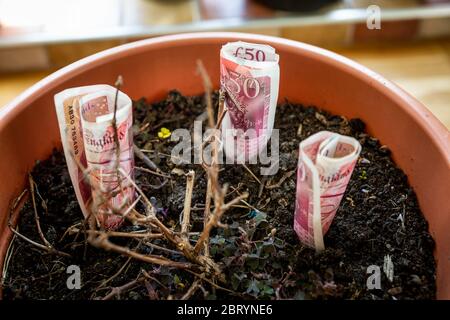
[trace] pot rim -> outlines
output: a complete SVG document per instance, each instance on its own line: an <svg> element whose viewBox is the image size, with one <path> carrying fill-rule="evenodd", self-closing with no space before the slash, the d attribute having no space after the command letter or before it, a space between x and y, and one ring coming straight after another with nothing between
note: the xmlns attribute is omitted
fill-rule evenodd
<svg viewBox="0 0 450 320"><path fill-rule="evenodd" d="M384 86L384 93L396 101L403 111L415 120L434 144L446 161L450 169L450 131L421 103L400 87L377 73L358 63L331 51L308 44L277 37L247 33L231 32L200 32L169 35L136 41L111 48L86 57L68 65L54 72L24 91L10 102L0 109L0 132L10 121L24 110L32 101L37 99L47 91L53 89L61 83L85 71L129 55L138 54L146 50L148 46L164 47L187 42L191 43L222 39L226 41L234 41L238 39L245 41L267 43L280 47L289 52L300 50L306 55L327 64L337 62L335 66L361 80L381 90Z"/></svg>

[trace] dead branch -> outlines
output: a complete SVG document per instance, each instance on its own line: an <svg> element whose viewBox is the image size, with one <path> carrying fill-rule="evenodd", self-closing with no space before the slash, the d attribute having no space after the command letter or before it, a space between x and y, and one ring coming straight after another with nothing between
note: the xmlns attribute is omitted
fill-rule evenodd
<svg viewBox="0 0 450 320"><path fill-rule="evenodd" d="M280 179L277 183L273 184L266 183L266 189L272 189L281 187L281 186L285 180L293 175L296 171L297 170L293 170L286 172Z"/></svg>
<svg viewBox="0 0 450 320"><path fill-rule="evenodd" d="M35 182L33 179L31 174L29 172L29 180L30 190L32 201L34 212L35 221L38 233L45 246L50 248L52 246L45 237L42 231L40 224L40 219L37 210L36 202L35 197Z"/></svg>
<svg viewBox="0 0 450 320"><path fill-rule="evenodd" d="M192 297L199 288L200 286L201 281L200 279L196 279L192 284L185 294L182 296L180 300L187 300Z"/></svg>
<svg viewBox="0 0 450 320"><path fill-rule="evenodd" d="M150 169L154 170L159 173L161 173L161 171L157 165L151 160L134 144L133 147L134 154L147 165Z"/></svg>
<svg viewBox="0 0 450 320"><path fill-rule="evenodd" d="M120 88L123 84L123 79L121 75L119 75L117 79L115 84L116 90L114 102L113 117L111 124L113 129L114 135L115 153L116 159L115 166L115 170L117 173L117 177L119 185L119 190L122 190L121 180L122 180L119 173L118 174L118 169L120 165L120 145L118 133L117 123L117 119L116 114L117 116L118 99Z"/></svg>
<svg viewBox="0 0 450 320"><path fill-rule="evenodd" d="M153 171L149 169L141 167L135 166L135 170L136 168L137 170L152 174L153 175L158 176L164 178L170 178L170 176L159 172Z"/></svg>
<svg viewBox="0 0 450 320"><path fill-rule="evenodd" d="M189 241L188 239L188 235L190 224L190 214L191 208L192 196L195 180L195 171L191 170L190 170L186 176L186 191L184 204L183 217L181 228L181 233L185 240Z"/></svg>
<svg viewBox="0 0 450 320"><path fill-rule="evenodd" d="M165 247L160 246L152 243L149 241L143 241L142 243L146 246L150 247L157 250L163 251L169 253L173 255L182 255L182 253L178 251L169 249Z"/></svg>
<svg viewBox="0 0 450 320"><path fill-rule="evenodd" d="M33 245L42 250L46 251L50 254L53 254L67 257L71 257L71 255L67 253L58 250L53 247L48 247L32 240L21 234L13 228L11 224L9 223L8 225L11 231L17 236L23 240Z"/></svg>
<svg viewBox="0 0 450 320"><path fill-rule="evenodd" d="M32 196L32 200L34 211L36 224L39 235L42 240L45 244L45 245L39 243L32 240L18 232L13 226L12 220L12 214L17 207L23 197L27 192L23 191L18 198L17 197L10 209L10 216L8 222L8 226L13 233L18 237L36 247L49 253L49 254L53 254L67 257L71 257L71 255L67 253L58 250L53 247L46 239L42 232L39 221L35 199L34 192L34 185L35 183L30 174L29 176L30 188Z"/></svg>
<svg viewBox="0 0 450 320"><path fill-rule="evenodd" d="M138 277L138 278L126 284L119 287L115 287L111 289L110 293L107 294L107 295L100 299L101 300L110 300L116 297L120 298L120 294L133 289L134 288L140 285L145 279L145 277Z"/></svg>
<svg viewBox="0 0 450 320"><path fill-rule="evenodd" d="M260 180L251 170L244 162L242 165L250 174L260 185L262 184Z"/></svg>
<svg viewBox="0 0 450 320"><path fill-rule="evenodd" d="M241 294L236 292L229 289L223 287L215 283L206 277L205 274L201 274L195 273L196 272L189 270L185 270L188 272L194 275L200 279L210 284L213 288L221 290L229 293L236 296L240 297L244 296Z"/></svg>
<svg viewBox="0 0 450 320"><path fill-rule="evenodd" d="M211 217L201 234L194 248L194 252L198 254L202 248L202 244L208 239L212 228L218 225L223 214L227 210L233 205L238 203L242 200L248 198L248 193L244 193L237 197L226 204L215 208L214 213ZM226 194L226 190L224 193Z"/></svg>
<svg viewBox="0 0 450 320"><path fill-rule="evenodd" d="M212 186L211 181L212 180L208 179L207 184L206 196L204 214L204 229L208 223L210 219L211 214ZM204 248L204 252L205 256L209 256L209 240L205 238L204 243L205 241Z"/></svg>
<svg viewBox="0 0 450 320"><path fill-rule="evenodd" d="M201 60L197 60L197 69L202 79L205 90L205 95L207 108L208 116L208 123L210 128L214 128L215 126L214 113L212 105L212 96L211 98L212 84L210 78L206 70L202 61Z"/></svg>
<svg viewBox="0 0 450 320"><path fill-rule="evenodd" d="M119 269L116 273L107 279L102 282L97 288L96 290L100 289L101 288L106 286L106 284L107 284L119 276L125 269L129 263L131 261L132 257L128 257L128 258L126 261Z"/></svg>
<svg viewBox="0 0 450 320"><path fill-rule="evenodd" d="M89 240L90 244L97 248L101 248L107 251L113 251L132 258L145 262L164 266L177 268L184 269L192 268L192 264L188 263L172 261L166 258L160 256L150 255L146 255L138 253L128 248L117 245L109 241L107 233L102 233L96 237Z"/></svg>
<svg viewBox="0 0 450 320"><path fill-rule="evenodd" d="M219 93L218 112L218 120L216 125L216 129L220 129L221 127L222 122L227 112L227 110L224 105L225 105L225 92L221 89Z"/></svg>
<svg viewBox="0 0 450 320"><path fill-rule="evenodd" d="M135 232L125 232L111 231L103 232L105 231L91 230L86 230L86 233L95 235L96 236L101 235L99 234L105 233L111 238L117 237L122 238L131 238L148 240L151 239L159 239L164 238L164 235L160 233L151 233L146 231L141 233ZM84 231L77 228L74 228L69 231L70 234L74 234L84 232Z"/></svg>

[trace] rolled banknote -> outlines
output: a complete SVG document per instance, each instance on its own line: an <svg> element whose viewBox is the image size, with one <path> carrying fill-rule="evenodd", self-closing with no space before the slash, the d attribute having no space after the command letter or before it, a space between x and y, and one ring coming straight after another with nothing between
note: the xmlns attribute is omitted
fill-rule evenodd
<svg viewBox="0 0 450 320"><path fill-rule="evenodd" d="M238 158L242 161L247 161L255 158L267 144L273 129L279 86L279 56L275 53L275 49L267 45L239 42L227 43L222 48L220 54L220 75L221 87L225 94L225 106L228 111L222 123L222 137L227 158L234 160Z"/></svg>
<svg viewBox="0 0 450 320"><path fill-rule="evenodd" d="M113 87L106 85L96 85L67 89L55 95L55 104L66 161L78 201L85 217L89 216L90 212L94 213L97 220L105 229L114 229L124 220L120 217L120 213L125 211L132 202L134 194L134 188L126 176L119 174L119 169L133 179L134 161L132 123L132 102L128 96L119 91L117 95L117 107L115 113L114 109L117 90ZM117 132L113 125L114 113L115 114ZM119 151L116 147L118 141Z"/></svg>
<svg viewBox="0 0 450 320"><path fill-rule="evenodd" d="M321 131L309 137L301 142L299 148L299 158L297 174L297 187L294 223L294 228L300 240L306 245L320 251L325 248L323 238L330 226L342 199L361 150L361 144L354 138L326 131Z"/></svg>

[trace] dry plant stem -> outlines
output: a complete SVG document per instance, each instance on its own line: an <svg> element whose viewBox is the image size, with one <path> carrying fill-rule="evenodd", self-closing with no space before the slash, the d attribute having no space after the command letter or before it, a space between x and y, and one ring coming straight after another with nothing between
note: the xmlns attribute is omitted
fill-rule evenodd
<svg viewBox="0 0 450 320"><path fill-rule="evenodd" d="M216 129L220 129L221 127L221 125L226 114L228 110L226 109L224 109L220 114L219 112L219 116L218 121L216 127Z"/></svg>
<svg viewBox="0 0 450 320"><path fill-rule="evenodd" d="M97 288L96 290L100 289L100 288L104 287L110 282L119 276L125 269L129 263L131 261L132 257L128 257L128 258L126 261L115 274L110 277L102 282Z"/></svg>
<svg viewBox="0 0 450 320"><path fill-rule="evenodd" d="M208 223L210 219L211 214L212 186L211 181L212 180L208 179L207 184L206 198L205 202L204 217L204 229ZM210 255L209 250L209 240L205 238L204 251L205 256L209 256Z"/></svg>
<svg viewBox="0 0 450 320"><path fill-rule="evenodd" d="M209 76L206 70L202 61L201 60L197 60L197 68L200 75L202 79L205 90L207 108L208 116L208 123L210 128L214 128L215 126L214 115L212 104L211 92L212 90L212 84Z"/></svg>
<svg viewBox="0 0 450 320"><path fill-rule="evenodd" d="M109 238L115 238L113 237L124 238L130 238L147 240L156 239L161 239L165 237L162 233L158 233L142 232L143 233L137 232L125 232L113 231L109 231L107 232L106 232ZM71 234L75 234L84 232L84 231L74 227L70 230L65 232L67 232ZM103 231L93 230L87 230L85 231L89 234L99 235L104 233ZM194 236L200 234L197 232L189 232L189 236Z"/></svg>
<svg viewBox="0 0 450 320"><path fill-rule="evenodd" d="M192 274L202 280L209 283L213 288L221 290L227 292L236 296L242 296L242 295L236 292L229 289L223 287L217 284L206 277L205 274L199 274L194 272L190 270L185 270L188 272Z"/></svg>
<svg viewBox="0 0 450 320"><path fill-rule="evenodd" d="M112 128L113 126L114 136L115 151L116 157L115 170L117 173L117 177L119 185L119 189L122 190L121 178L119 172L118 174L118 169L120 165L120 144L118 135L117 120L116 116L117 112L118 97L120 88L122 86L123 82L122 76L119 75L117 79L115 84L116 88L116 92L115 96L114 105L113 118L111 122Z"/></svg>
<svg viewBox="0 0 450 320"><path fill-rule="evenodd" d="M141 167L137 167L136 165L135 169L137 169L137 170L152 174L153 175L158 176L164 178L170 178L170 176L154 171L151 170L146 168Z"/></svg>
<svg viewBox="0 0 450 320"><path fill-rule="evenodd" d="M216 129L220 129L224 118L227 112L227 110L224 106L225 100L225 92L222 90L221 89L219 94L218 113L218 120L216 125Z"/></svg>
<svg viewBox="0 0 450 320"><path fill-rule="evenodd" d="M36 202L35 197L35 183L33 179L31 174L29 174L29 180L30 190L32 201L34 212L35 221L38 233L45 246L49 248L52 247L52 246L45 237L42 231L40 224L40 219L37 210Z"/></svg>
<svg viewBox="0 0 450 320"><path fill-rule="evenodd" d="M134 154L147 165L150 169L154 170L159 173L161 173L161 171L156 164L152 161L134 144L133 146Z"/></svg>
<svg viewBox="0 0 450 320"><path fill-rule="evenodd" d="M141 243L145 244L144 245L155 249L169 253L175 255L182 255L182 253L178 251L173 250L157 245L152 243L148 241L145 241Z"/></svg>
<svg viewBox="0 0 450 320"><path fill-rule="evenodd" d="M43 234L40 226L39 219L36 206L34 194L34 181L29 174L30 188L31 192L36 224L39 235L42 240L45 244L45 245L36 242L32 240L21 234L16 230L14 228L11 221L11 215L8 222L9 229L17 236L23 240L33 245L42 250L46 251L51 254L54 254L67 257L71 257L71 255L56 249L47 241ZM14 211L18 204L25 194L23 191L20 196L14 202L10 212L11 213Z"/></svg>
<svg viewBox="0 0 450 320"><path fill-rule="evenodd" d="M191 170L190 170L186 176L186 191L184 204L183 217L181 228L181 233L183 238L188 241L188 235L190 224L190 216L192 197L195 179L195 171Z"/></svg>
<svg viewBox="0 0 450 320"><path fill-rule="evenodd" d="M111 238L115 237L124 238L146 239L160 239L164 237L164 235L160 233L152 233L144 232L146 233L127 232L109 231L105 233ZM89 234L100 235L106 232L95 230L87 230L85 231ZM83 232L85 232L77 228L73 228L69 233L73 234Z"/></svg>
<svg viewBox="0 0 450 320"><path fill-rule="evenodd" d="M150 280L154 281L159 284L159 285L165 289L168 289L167 286L166 286L157 279L149 274L146 270L142 269L141 270L141 271L144 276L145 277Z"/></svg>
<svg viewBox="0 0 450 320"><path fill-rule="evenodd" d="M251 170L245 163L242 164L243 166L251 175L260 185L262 184L260 180Z"/></svg>
<svg viewBox="0 0 450 320"><path fill-rule="evenodd" d="M293 175L296 171L297 170L292 170L287 172L280 178L280 180L276 183L271 185L267 184L266 187L266 189L273 189L281 187L281 186L285 180Z"/></svg>
<svg viewBox="0 0 450 320"><path fill-rule="evenodd" d="M196 279L192 284L185 294L182 296L180 300L187 300L192 297L199 288L200 286L201 281L200 279Z"/></svg>
<svg viewBox="0 0 450 320"><path fill-rule="evenodd" d="M57 250L53 247L48 247L39 243L36 242L28 238L21 234L13 228L11 224L9 224L9 227L12 232L17 236L23 240L37 247L38 248L48 252L49 254L53 254L62 256L67 257L71 257L71 255L67 253Z"/></svg>
<svg viewBox="0 0 450 320"><path fill-rule="evenodd" d="M223 214L227 210L232 206L238 203L242 200L248 197L248 193L243 193L243 194L232 200L226 204L215 208L214 213L211 217L200 236L200 237L196 244L194 248L194 251L197 255L200 251L204 242L208 239L212 228L218 225Z"/></svg>
<svg viewBox="0 0 450 320"><path fill-rule="evenodd" d="M143 277L138 277L138 278L122 286L118 287L114 287L109 294L102 298L100 299L103 300L110 300L116 296L120 299L120 294L132 289L139 285L141 285L139 284L145 280L145 278Z"/></svg>
<svg viewBox="0 0 450 320"><path fill-rule="evenodd" d="M220 269L216 263L209 258L195 254L193 248L188 241L186 241L171 230L169 229L156 217L154 208L146 196L133 180L126 176L123 170L119 169L120 173L126 177L135 188L137 192L141 195L144 203L146 205L147 215L143 215L136 212L135 211L134 216L126 216L132 223L139 224L146 226L153 224L163 233L165 238L179 249L187 259L197 264L206 268L211 268L216 274L220 274Z"/></svg>
<svg viewBox="0 0 450 320"><path fill-rule="evenodd" d="M24 189L18 197L14 200L12 205L10 209L10 213L12 214L17 208L19 204L24 197L28 191L28 189Z"/></svg>
<svg viewBox="0 0 450 320"><path fill-rule="evenodd" d="M183 269L187 269L192 267L192 264L172 261L166 258L158 256L152 255L146 255L138 253L128 248L117 245L110 242L106 233L104 233L90 240L90 242L94 247L101 248L107 251L113 251L132 258L145 262L158 265Z"/></svg>

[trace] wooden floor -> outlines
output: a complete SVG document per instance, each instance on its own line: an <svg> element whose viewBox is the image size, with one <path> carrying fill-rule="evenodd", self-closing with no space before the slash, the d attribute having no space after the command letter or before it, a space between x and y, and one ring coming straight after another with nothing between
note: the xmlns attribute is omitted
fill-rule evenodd
<svg viewBox="0 0 450 320"><path fill-rule="evenodd" d="M414 96L432 111L445 126L450 129L450 39L446 39L394 46L395 45L370 46L347 49L340 49L335 51L366 66L399 85ZM24 90L47 75L50 72L29 72L20 74L0 75L0 108L10 101Z"/></svg>

